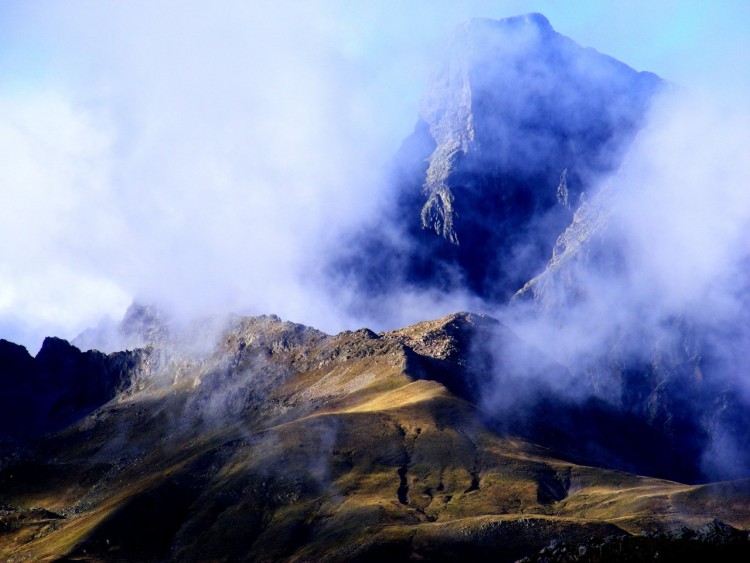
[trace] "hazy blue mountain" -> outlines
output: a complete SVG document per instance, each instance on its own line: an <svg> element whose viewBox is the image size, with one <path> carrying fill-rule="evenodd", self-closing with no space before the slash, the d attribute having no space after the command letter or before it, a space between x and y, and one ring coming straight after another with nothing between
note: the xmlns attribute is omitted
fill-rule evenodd
<svg viewBox="0 0 750 563"><path fill-rule="evenodd" d="M338 271L371 293L387 293L401 282L419 288L468 289L483 298L505 301L544 267L557 237L569 223L585 192L619 165L624 151L642 124L654 95L666 84L653 73L639 72L592 49L584 48L554 31L544 15L531 14L497 21L476 18L458 28L424 96L414 133L405 140L394 160L392 177L396 195L388 216L360 231L336 264Z"/></svg>

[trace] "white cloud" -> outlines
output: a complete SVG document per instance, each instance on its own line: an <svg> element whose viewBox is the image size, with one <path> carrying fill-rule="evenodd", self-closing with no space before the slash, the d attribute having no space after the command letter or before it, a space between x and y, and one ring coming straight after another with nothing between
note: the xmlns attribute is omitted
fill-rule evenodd
<svg viewBox="0 0 750 563"><path fill-rule="evenodd" d="M109 250L108 240L118 237L111 228L118 220L110 201L109 169L112 138L107 126L59 95L47 92L30 98L7 97L0 99L0 160L3 172L2 187L0 254L4 258L0 264L0 318L16 320L37 330L71 332L105 314L121 314L128 292L100 269L98 254Z"/></svg>
<svg viewBox="0 0 750 563"><path fill-rule="evenodd" d="M373 214L388 196L377 175L415 121L418 99L445 35L468 16L502 17L526 11L544 11L560 31L593 29L592 17L611 27L606 14L557 6L555 2L374 2L356 3L323 0L316 2L223 2L218 6L179 2L118 2L22 3L0 7L0 69L8 70L0 99L0 164L3 201L0 207L0 299L3 336L23 338L32 348L46 332L70 337L103 314L118 316L130 296L161 298L194 310L219 307L278 314L332 331L368 321L340 314L320 289L318 272L325 243L346 245L342 232ZM430 308L418 299L403 310L425 307L424 317L443 309L446 303ZM590 45L595 34L573 38ZM634 13L620 19L633 28ZM664 24L658 20L643 22L651 29Z"/></svg>

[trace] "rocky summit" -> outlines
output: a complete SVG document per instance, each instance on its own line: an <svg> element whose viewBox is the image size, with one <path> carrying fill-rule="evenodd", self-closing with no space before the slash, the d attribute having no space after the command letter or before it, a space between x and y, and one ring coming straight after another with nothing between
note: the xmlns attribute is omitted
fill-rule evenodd
<svg viewBox="0 0 750 563"><path fill-rule="evenodd" d="M729 555L750 553L745 529L750 525L750 481L693 485L589 465L575 448L549 449L509 430L519 413L506 409L503 421L487 410L514 368L487 361L497 347L528 348L527 354L541 356L502 324L486 316L462 313L380 334L365 329L333 336L271 316L232 318L213 336L211 350L194 350L165 330L144 349L126 353L133 363L122 372L116 393L97 395L97 408L82 410L67 428L26 441L23 448L4 447L0 472L0 558L9 561L63 560L88 561L382 560L479 558L506 561L533 558L549 546L608 554L622 544L631 551L644 534L665 553L691 545L720 545ZM110 372L87 372L81 391L100 388ZM536 364L541 376L564 377L564 369L547 360ZM57 344L75 359L88 356L67 345ZM34 396L16 396L17 406L34 405ZM17 348L4 347L2 358L22 356ZM59 377L52 386L64 390L67 381ZM73 398L62 399L57 407L66 410Z"/></svg>
<svg viewBox="0 0 750 563"><path fill-rule="evenodd" d="M598 180L618 167L625 151L643 123L655 94L665 88L665 82L652 73L638 71L592 49L584 48L554 31L544 15L531 14L500 20L473 19L458 28L424 96L414 133L405 140L393 163L394 204L377 228L362 231L337 266L346 276L374 294L388 291L396 280L416 288L467 289L485 299L504 302L544 267L558 237ZM363 254L369 257L364 267L357 258ZM383 235L382 222L392 226Z"/></svg>

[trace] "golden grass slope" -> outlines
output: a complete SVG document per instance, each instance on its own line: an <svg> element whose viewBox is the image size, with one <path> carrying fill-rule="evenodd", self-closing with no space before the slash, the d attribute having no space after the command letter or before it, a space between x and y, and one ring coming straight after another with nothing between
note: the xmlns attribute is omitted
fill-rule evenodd
<svg viewBox="0 0 750 563"><path fill-rule="evenodd" d="M417 378L409 370L416 348L446 356L453 345L444 326L457 320L455 316L380 336L362 330L329 337L270 319L242 322L224 336L222 348L174 386L160 391L143 391L106 406L81 423L44 441L34 453L6 462L0 474L0 558L5 561L70 560L88 561L209 560L360 560L486 556L511 561L540 549L554 539L583 539L700 525L717 517L738 528L750 527L750 485L745 482L692 486L564 462L534 444L493 432L484 425L475 406L453 395L439 382ZM216 379L241 397L244 381L263 398L235 410L233 401L217 402L220 385L203 397L199 390ZM213 366L240 366L215 375ZM262 386L252 378L267 375Z"/></svg>

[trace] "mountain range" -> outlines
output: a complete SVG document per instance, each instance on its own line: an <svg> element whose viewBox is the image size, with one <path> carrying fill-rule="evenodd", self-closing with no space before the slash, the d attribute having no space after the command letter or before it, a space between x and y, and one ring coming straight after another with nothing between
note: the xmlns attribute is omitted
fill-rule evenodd
<svg viewBox="0 0 750 563"><path fill-rule="evenodd" d="M516 347L525 345L499 322L485 316L461 313L378 335L366 329L331 336L272 316L230 318L210 351L195 351L169 336L129 355L132 365L111 400L106 393L72 424L60 431L57 414L78 397L62 397L50 412L50 432L5 456L0 474L2 528L0 550L7 561L55 559L86 561L115 560L380 560L384 557L446 559L473 556L510 562L562 541L584 551L626 546L647 534L653 548L666 553L711 548L711 553L748 553L746 528L750 522L750 479L695 486L581 463L577 450L560 441L556 451L499 428L513 423L514 413L497 420L471 400L487 388L488 365L481 349L487 342ZM74 361L87 355L51 339L36 359L43 360L53 342L60 346L60 363L69 366L68 378L79 372ZM122 354L97 355L99 372L89 374L92 381L107 381ZM635 433L620 440L641 438Z"/></svg>
<svg viewBox="0 0 750 563"><path fill-rule="evenodd" d="M624 309L637 306L623 286L637 267L624 249L629 239L615 209L624 184L616 180L659 97L674 87L654 74L638 71L556 33L543 15L533 14L497 21L473 19L457 29L425 95L415 129L395 155L390 174L393 202L375 222L355 231L326 267L332 281L356 288L362 309L374 309L392 291L466 292L499 315L461 312L378 334L366 328L332 335L273 316L219 316L180 323L156 306L134 303L118 325L86 331L71 343L50 336L35 357L20 346L0 339L0 558L9 561L379 561L383 560L606 561L746 560L750 553L750 402L743 391L743 331L717 315L708 319L683 311L650 323L646 314L602 319L602 288L610 288Z"/></svg>

